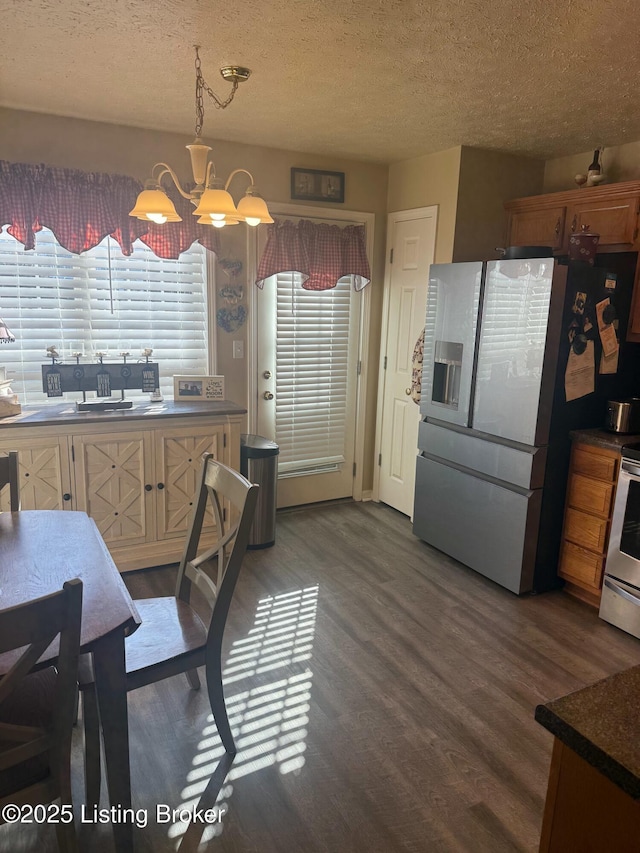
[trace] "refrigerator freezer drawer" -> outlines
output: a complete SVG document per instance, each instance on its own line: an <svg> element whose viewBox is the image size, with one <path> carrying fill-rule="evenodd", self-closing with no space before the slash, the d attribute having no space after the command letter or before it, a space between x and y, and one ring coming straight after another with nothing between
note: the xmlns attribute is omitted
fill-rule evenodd
<svg viewBox="0 0 640 853"><path fill-rule="evenodd" d="M636 637L640 639L640 590L605 574L599 614L602 619Z"/></svg>
<svg viewBox="0 0 640 853"><path fill-rule="evenodd" d="M472 469L480 474L498 479L525 489L542 489L546 462L546 448L535 448L519 449L499 442L482 438L466 432L460 432L448 427L442 427L430 422L422 421L419 426L418 448L432 456Z"/></svg>
<svg viewBox="0 0 640 853"><path fill-rule="evenodd" d="M538 529L540 514L541 491L524 492L507 488L421 455L417 461L413 532L421 539L518 595L532 590Z"/></svg>

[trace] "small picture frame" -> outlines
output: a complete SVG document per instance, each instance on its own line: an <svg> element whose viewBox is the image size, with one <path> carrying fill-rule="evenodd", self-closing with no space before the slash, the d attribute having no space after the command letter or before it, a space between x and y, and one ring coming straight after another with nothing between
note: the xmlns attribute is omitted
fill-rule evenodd
<svg viewBox="0 0 640 853"><path fill-rule="evenodd" d="M292 167L291 172L291 198L299 200L344 203L345 193L345 172L332 172L321 170L307 169Z"/></svg>
<svg viewBox="0 0 640 853"><path fill-rule="evenodd" d="M224 376L174 376L174 401L189 403L220 401L224 400Z"/></svg>

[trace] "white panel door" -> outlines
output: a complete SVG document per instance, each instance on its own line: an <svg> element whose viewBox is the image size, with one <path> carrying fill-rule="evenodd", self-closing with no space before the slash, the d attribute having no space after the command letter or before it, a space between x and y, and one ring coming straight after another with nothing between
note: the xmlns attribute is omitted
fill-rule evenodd
<svg viewBox="0 0 640 853"><path fill-rule="evenodd" d="M389 290L388 328L385 352L386 366L384 378L382 425L379 460L380 468L379 499L407 515L412 515L413 507L418 428L420 417L419 408L411 397L412 363L414 347L424 327L429 273L429 267L434 258L436 226L436 216L434 208L432 213L410 211L390 215L390 246L393 250L393 260L388 269L387 278Z"/></svg>

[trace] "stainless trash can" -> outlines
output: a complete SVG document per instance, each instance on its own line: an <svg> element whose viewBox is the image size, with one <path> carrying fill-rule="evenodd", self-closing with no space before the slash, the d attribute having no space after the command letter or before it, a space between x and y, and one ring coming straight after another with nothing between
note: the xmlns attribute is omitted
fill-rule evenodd
<svg viewBox="0 0 640 853"><path fill-rule="evenodd" d="M279 447L277 443L258 435L241 434L240 467L241 472L250 482L258 484L260 488L253 522L249 538L248 549L257 549L271 547L275 541L277 474Z"/></svg>

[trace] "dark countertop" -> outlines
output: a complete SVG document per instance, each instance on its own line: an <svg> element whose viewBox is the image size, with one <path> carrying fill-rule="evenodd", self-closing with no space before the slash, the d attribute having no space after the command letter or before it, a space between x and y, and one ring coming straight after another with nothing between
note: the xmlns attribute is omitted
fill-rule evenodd
<svg viewBox="0 0 640 853"><path fill-rule="evenodd" d="M633 798L640 799L640 665L609 677L590 686L536 708L535 719L562 742Z"/></svg>
<svg viewBox="0 0 640 853"><path fill-rule="evenodd" d="M246 413L246 409L230 401L200 402L196 403L167 401L160 403L149 403L143 401L134 403L132 408L120 410L96 412L78 412L73 402L50 406L33 406L23 407L21 414L2 419L0 423L0 429L4 427L25 427L55 425L64 425L129 421L139 419L149 420L157 417L170 418L189 416L212 416L241 415Z"/></svg>
<svg viewBox="0 0 640 853"><path fill-rule="evenodd" d="M570 437L575 442L580 442L620 452L621 449L624 445L640 441L640 435L628 434L614 433L601 428L594 428L592 429L584 429L574 430L570 432Z"/></svg>

